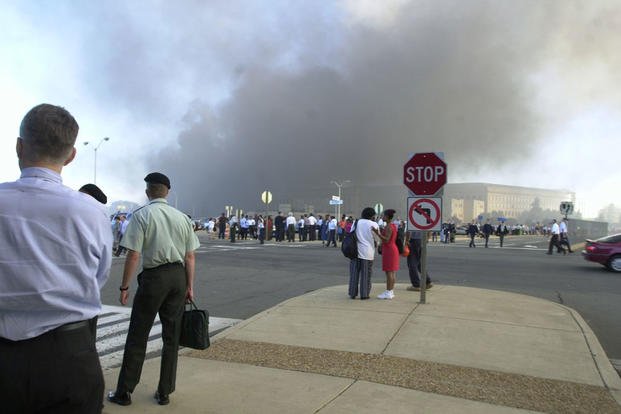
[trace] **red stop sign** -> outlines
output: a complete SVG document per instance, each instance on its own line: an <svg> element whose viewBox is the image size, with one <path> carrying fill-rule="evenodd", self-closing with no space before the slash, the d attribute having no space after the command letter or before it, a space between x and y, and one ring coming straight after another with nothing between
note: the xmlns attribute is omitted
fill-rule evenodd
<svg viewBox="0 0 621 414"><path fill-rule="evenodd" d="M445 162L434 153L417 153L408 161L404 164L404 183L409 190L416 195L432 195L438 192L447 182L447 167Z"/></svg>

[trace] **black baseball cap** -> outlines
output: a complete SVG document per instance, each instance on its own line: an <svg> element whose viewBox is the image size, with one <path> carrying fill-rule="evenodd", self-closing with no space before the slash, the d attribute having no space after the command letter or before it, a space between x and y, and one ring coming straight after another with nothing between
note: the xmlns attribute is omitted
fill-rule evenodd
<svg viewBox="0 0 621 414"><path fill-rule="evenodd" d="M157 172L153 172L149 174L144 178L144 182L151 183L160 184L165 185L169 190L171 187L169 178L165 175L161 173Z"/></svg>

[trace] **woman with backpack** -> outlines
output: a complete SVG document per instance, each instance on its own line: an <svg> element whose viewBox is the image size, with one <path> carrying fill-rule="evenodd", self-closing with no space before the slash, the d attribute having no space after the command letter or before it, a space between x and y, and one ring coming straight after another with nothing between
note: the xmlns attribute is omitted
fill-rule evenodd
<svg viewBox="0 0 621 414"><path fill-rule="evenodd" d="M399 269L399 262L400 256L396 241L398 230L396 225L392 223L395 212L392 208L384 211L383 216L383 221L385 222L385 226L379 235L382 241L382 269L386 274L386 291L378 295L378 299L394 299L394 287L396 280L396 273Z"/></svg>

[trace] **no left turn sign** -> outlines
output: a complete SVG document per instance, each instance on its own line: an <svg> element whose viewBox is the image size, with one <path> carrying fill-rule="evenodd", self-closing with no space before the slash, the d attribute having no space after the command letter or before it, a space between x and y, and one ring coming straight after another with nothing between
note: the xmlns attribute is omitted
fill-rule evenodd
<svg viewBox="0 0 621 414"><path fill-rule="evenodd" d="M435 231L441 231L442 203L442 197L408 197L408 230Z"/></svg>

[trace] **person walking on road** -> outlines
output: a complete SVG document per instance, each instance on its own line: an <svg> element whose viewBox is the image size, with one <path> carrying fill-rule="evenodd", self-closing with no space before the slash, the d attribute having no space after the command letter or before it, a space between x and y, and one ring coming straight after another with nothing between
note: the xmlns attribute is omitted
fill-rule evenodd
<svg viewBox="0 0 621 414"><path fill-rule="evenodd" d="M330 218L327 225L328 233L328 238L327 240L326 247L330 247L330 243L332 243L333 247L337 247L336 238L336 233L338 224L336 219L335 216L330 216Z"/></svg>
<svg viewBox="0 0 621 414"><path fill-rule="evenodd" d="M375 209L368 207L361 212L361 219L357 220L352 229L355 233L357 240L358 258L350 261L349 297L354 300L359 294L362 300L369 299L371 288L372 269L375 252L375 243L374 234L380 238L379 227L375 220ZM332 240L334 240L335 230L331 230L331 234ZM331 217L336 228L336 220L334 216Z"/></svg>
<svg viewBox="0 0 621 414"><path fill-rule="evenodd" d="M476 248L475 242L475 238L478 233L478 228L474 219L471 224L469 224L467 231L468 236L469 234L470 240L469 247L472 248Z"/></svg>
<svg viewBox="0 0 621 414"><path fill-rule="evenodd" d="M504 223L500 223L497 228L496 231L497 236L499 237L500 247L503 247L504 238L508 233L508 229L506 225Z"/></svg>
<svg viewBox="0 0 621 414"><path fill-rule="evenodd" d="M560 242L561 248L564 244L566 246L569 253L573 253L573 251L570 244L568 236L568 226L567 224L568 220L567 218L563 218L559 226L560 238Z"/></svg>
<svg viewBox="0 0 621 414"><path fill-rule="evenodd" d="M218 239L225 239L225 235L227 222L228 221L225 215L225 213L222 213L217 222L218 226Z"/></svg>
<svg viewBox="0 0 621 414"><path fill-rule="evenodd" d="M560 243L560 228L555 218L551 227L551 235L549 243L549 246L547 254L552 256L553 252L553 247L556 247L557 253L561 253L566 254L564 249Z"/></svg>
<svg viewBox="0 0 621 414"><path fill-rule="evenodd" d="M109 393L108 400L119 405L131 405L131 394L139 382L146 352L147 340L155 318L158 312L162 326L162 339L163 343L159 383L154 397L159 405L169 404L169 394L175 391L176 375L181 320L185 302L193 299L193 285L195 269L195 251L200 244L193 230L193 225L188 216L169 205L166 200L170 187L170 180L163 174L156 172L147 175L144 180L147 184L146 193L150 203L135 211L122 243L128 250L120 291L120 302L124 305L128 304L130 283L139 264L141 256L143 269L138 276L138 288L134 299L123 359L116 390Z"/></svg>
<svg viewBox="0 0 621 414"><path fill-rule="evenodd" d="M76 154L75 143L80 128L73 116L64 108L48 104L41 104L31 109L23 118L16 144L16 150L21 176L17 181L0 184L0 340L0 411L4 413L101 413L103 405L104 379L95 344L96 316L101 313L100 291L108 279L112 258L113 236L105 207L89 195L71 189L62 183L61 173L64 167L73 161Z"/></svg>
<svg viewBox="0 0 621 414"><path fill-rule="evenodd" d="M423 231L410 231L409 243L410 251L410 255L407 256L408 271L411 283L407 290L412 291L420 291L422 268L421 258L422 254L422 243ZM427 270L426 273L426 288L429 289L433 286Z"/></svg>
<svg viewBox="0 0 621 414"><path fill-rule="evenodd" d="M382 241L382 269L386 274L386 291L378 295L378 299L394 299L394 287L396 280L396 273L399 269L399 263L400 255L396 244L397 228L392 222L395 212L393 209L388 209L383 214L383 221L386 223L384 228L380 233L380 237Z"/></svg>
<svg viewBox="0 0 621 414"><path fill-rule="evenodd" d="M493 228L491 224L489 218L483 226L482 230L485 240L485 248L488 248L488 244L490 235L493 233Z"/></svg>

